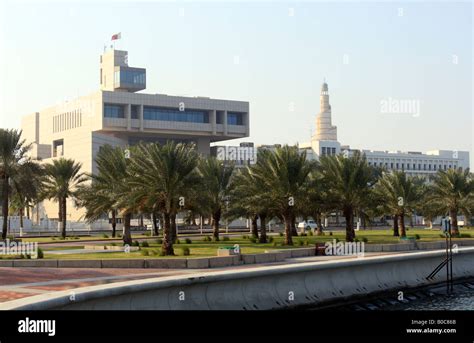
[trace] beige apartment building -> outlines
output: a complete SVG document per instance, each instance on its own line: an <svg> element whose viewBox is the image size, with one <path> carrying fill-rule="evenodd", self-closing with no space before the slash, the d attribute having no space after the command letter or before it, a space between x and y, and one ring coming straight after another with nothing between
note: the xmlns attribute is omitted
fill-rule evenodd
<svg viewBox="0 0 474 343"><path fill-rule="evenodd" d="M59 157L71 158L82 164L83 172L91 173L96 172L95 157L100 147L106 144L124 147L134 145L141 141L164 143L170 140L181 142L195 143L199 152L205 155L210 154L210 143L249 136L249 103L244 101L221 100L204 97L187 97L158 94L136 93L145 89L147 76L144 68L129 67L128 62L128 52L110 49L100 56L100 90L92 94L59 104L31 114L22 119L23 138L33 145L32 156L46 162ZM57 204L45 203L37 209L36 218L58 218ZM83 214L81 209L71 210L68 220L75 221L80 220Z"/></svg>

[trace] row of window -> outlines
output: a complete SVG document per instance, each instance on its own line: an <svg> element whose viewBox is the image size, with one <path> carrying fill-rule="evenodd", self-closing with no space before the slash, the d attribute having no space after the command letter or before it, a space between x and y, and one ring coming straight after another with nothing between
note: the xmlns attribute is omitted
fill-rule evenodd
<svg viewBox="0 0 474 343"><path fill-rule="evenodd" d="M144 120L174 121L179 122L209 123L209 115L208 111L188 110L181 111L177 109L163 108L158 107L144 106L143 109L143 116ZM121 105L108 104L104 104L104 117L109 118L125 118L125 106ZM243 113L233 112L228 112L227 119L228 125L243 125ZM139 105L131 105L131 119L139 119Z"/></svg>
<svg viewBox="0 0 474 343"><path fill-rule="evenodd" d="M378 162L370 162L367 164L377 167L386 167L386 168L390 167L390 169L415 170L429 170L427 171L435 170L433 171L440 170L446 170L452 168L451 164L447 165L425 164L414 164L416 163L411 164L407 163L408 164L402 163L392 163L394 162L389 163L385 162L385 163L381 162L377 163ZM458 165L454 165L455 168Z"/></svg>
<svg viewBox="0 0 474 343"><path fill-rule="evenodd" d="M331 155L336 155L336 148L334 147L322 147L321 150L321 154L322 156Z"/></svg>
<svg viewBox="0 0 474 343"><path fill-rule="evenodd" d="M73 111L64 113L53 116L53 133L59 132L75 128L82 126L82 110L75 110Z"/></svg>
<svg viewBox="0 0 474 343"><path fill-rule="evenodd" d="M209 123L209 115L207 111L187 110L182 111L178 110L170 109L166 108L152 107L145 106L143 110L143 114L144 120L174 121L179 122L207 123Z"/></svg>
<svg viewBox="0 0 474 343"><path fill-rule="evenodd" d="M115 71L115 85L122 84L146 85L146 75L145 71L139 70L135 70L122 69Z"/></svg>

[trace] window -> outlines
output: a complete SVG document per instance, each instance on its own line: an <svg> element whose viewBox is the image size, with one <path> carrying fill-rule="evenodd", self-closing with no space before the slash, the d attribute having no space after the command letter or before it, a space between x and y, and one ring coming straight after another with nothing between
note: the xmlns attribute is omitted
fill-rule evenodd
<svg viewBox="0 0 474 343"><path fill-rule="evenodd" d="M122 105L116 105L108 104L104 104L104 117L109 118L125 118L124 113L124 109Z"/></svg>
<svg viewBox="0 0 474 343"><path fill-rule="evenodd" d="M171 121L182 122L205 123L209 123L209 115L207 111L187 110L181 111L177 109L164 108L154 107L145 106L143 112L144 120L150 120Z"/></svg>
<svg viewBox="0 0 474 343"><path fill-rule="evenodd" d="M331 148L331 153L332 155L336 155L336 148Z"/></svg>
<svg viewBox="0 0 474 343"><path fill-rule="evenodd" d="M131 105L131 119L139 119L139 107L141 106L135 105Z"/></svg>
<svg viewBox="0 0 474 343"><path fill-rule="evenodd" d="M64 155L64 140L62 139L57 140L53 141L53 157L59 157Z"/></svg>
<svg viewBox="0 0 474 343"><path fill-rule="evenodd" d="M137 70L125 69L121 68L120 70L116 70L115 73L115 83L116 85L121 84L144 85L145 85L146 81L146 75L144 70Z"/></svg>
<svg viewBox="0 0 474 343"><path fill-rule="evenodd" d="M242 113L234 112L228 112L227 115L227 124L230 125L243 125L243 115Z"/></svg>
<svg viewBox="0 0 474 343"><path fill-rule="evenodd" d="M322 147L322 156L325 156L326 154L326 147Z"/></svg>

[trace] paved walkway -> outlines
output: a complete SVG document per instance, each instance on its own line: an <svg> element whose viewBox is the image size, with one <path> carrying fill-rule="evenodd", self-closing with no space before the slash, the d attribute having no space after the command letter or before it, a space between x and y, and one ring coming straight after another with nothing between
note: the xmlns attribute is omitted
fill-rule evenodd
<svg viewBox="0 0 474 343"><path fill-rule="evenodd" d="M106 284L117 282L177 275L185 275L194 274L211 270L223 270L253 268L263 266L302 263L309 262L326 261L330 259L353 259L358 257L348 256L313 256L301 258L289 259L283 262L260 264L256 265L252 264L220 268L206 269L140 269L124 268L120 269L110 268L97 269L79 268L0 268L0 303L12 300L44 293L66 290L95 285ZM385 255L389 253L365 253L366 256Z"/></svg>

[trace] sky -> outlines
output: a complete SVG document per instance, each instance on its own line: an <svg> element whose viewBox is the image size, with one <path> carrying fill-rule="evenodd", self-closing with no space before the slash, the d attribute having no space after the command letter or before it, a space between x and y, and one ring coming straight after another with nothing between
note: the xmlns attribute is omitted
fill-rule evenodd
<svg viewBox="0 0 474 343"><path fill-rule="evenodd" d="M440 149L471 151L471 169L474 164L473 111L473 6L471 2L369 2L269 1L261 2L239 1L230 2L86 1L7 1L0 1L0 127L20 128L22 116L77 96L91 93L99 89L99 56L114 33L121 32L123 38L116 43L116 49L129 50L129 65L147 68L147 88L144 92L250 101L250 137L227 142L253 141L257 144L291 144L307 142L315 128L315 118L319 110L319 95L322 82L326 79L329 88L333 124L338 126L338 139L342 144L361 149L416 151ZM414 105L409 110L396 107L404 104Z"/></svg>

